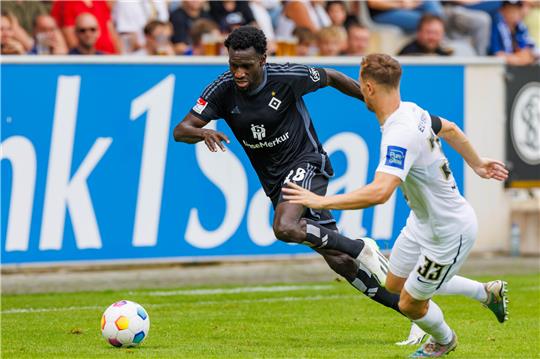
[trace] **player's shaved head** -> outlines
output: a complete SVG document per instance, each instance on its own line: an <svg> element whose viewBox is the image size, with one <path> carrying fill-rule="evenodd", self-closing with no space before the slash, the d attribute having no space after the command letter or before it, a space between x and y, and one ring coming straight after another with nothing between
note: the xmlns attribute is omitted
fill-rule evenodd
<svg viewBox="0 0 540 359"><path fill-rule="evenodd" d="M227 38L224 43L225 47L229 50L245 50L253 47L257 53L257 54L262 55L266 54L267 48L267 41L263 31L255 27L251 26L241 26L232 32Z"/></svg>
<svg viewBox="0 0 540 359"><path fill-rule="evenodd" d="M386 54L371 54L364 57L362 61L360 75L363 80L371 80L379 84L394 88L398 88L401 77L402 71L400 63L392 57Z"/></svg>

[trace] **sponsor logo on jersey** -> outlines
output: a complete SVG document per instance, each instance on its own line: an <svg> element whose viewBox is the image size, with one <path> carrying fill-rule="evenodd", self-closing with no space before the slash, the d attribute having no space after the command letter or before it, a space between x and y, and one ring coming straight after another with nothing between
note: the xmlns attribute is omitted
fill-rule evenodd
<svg viewBox="0 0 540 359"><path fill-rule="evenodd" d="M421 117L418 125L418 129L420 132L424 132L427 120L427 114L424 112Z"/></svg>
<svg viewBox="0 0 540 359"><path fill-rule="evenodd" d="M249 143L244 140L243 141L243 145L251 149L271 148L288 140L289 138L289 134L288 132L283 135L278 137L271 141L261 142L254 144Z"/></svg>
<svg viewBox="0 0 540 359"><path fill-rule="evenodd" d="M194 111L199 114L202 114L208 103L203 98L199 98L197 101L196 105L192 108L193 110Z"/></svg>
<svg viewBox="0 0 540 359"><path fill-rule="evenodd" d="M310 77L314 83L320 81L320 75L319 71L314 68L309 68L309 71Z"/></svg>
<svg viewBox="0 0 540 359"><path fill-rule="evenodd" d="M278 109L281 104L283 102L275 97L272 97L271 101L269 102L268 106L275 110L279 110Z"/></svg>
<svg viewBox="0 0 540 359"><path fill-rule="evenodd" d="M397 146L388 146L387 150L386 159L385 165L402 169L404 169L405 159L407 150L404 148Z"/></svg>
<svg viewBox="0 0 540 359"><path fill-rule="evenodd" d="M266 131L264 127L264 125L257 125L251 124L251 128L254 139L261 140L266 137Z"/></svg>

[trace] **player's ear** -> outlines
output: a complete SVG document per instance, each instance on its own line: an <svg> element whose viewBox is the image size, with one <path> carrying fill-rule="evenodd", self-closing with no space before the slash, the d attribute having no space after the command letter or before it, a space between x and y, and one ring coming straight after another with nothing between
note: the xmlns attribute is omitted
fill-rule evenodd
<svg viewBox="0 0 540 359"><path fill-rule="evenodd" d="M367 94L372 95L375 91L375 89L372 82L368 80L368 81L365 82L365 87L367 91Z"/></svg>
<svg viewBox="0 0 540 359"><path fill-rule="evenodd" d="M260 65L263 66L266 62L267 57L266 52L264 55L263 53L260 57Z"/></svg>

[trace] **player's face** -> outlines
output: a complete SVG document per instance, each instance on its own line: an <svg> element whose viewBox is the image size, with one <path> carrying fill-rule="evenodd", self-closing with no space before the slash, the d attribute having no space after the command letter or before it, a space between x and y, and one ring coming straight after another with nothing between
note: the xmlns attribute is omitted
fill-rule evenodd
<svg viewBox="0 0 540 359"><path fill-rule="evenodd" d="M229 62L230 70L233 75L235 83L238 89L242 91L248 91L258 86L262 79L263 69L266 59L266 55L259 55L252 46L248 49L240 50L229 49Z"/></svg>

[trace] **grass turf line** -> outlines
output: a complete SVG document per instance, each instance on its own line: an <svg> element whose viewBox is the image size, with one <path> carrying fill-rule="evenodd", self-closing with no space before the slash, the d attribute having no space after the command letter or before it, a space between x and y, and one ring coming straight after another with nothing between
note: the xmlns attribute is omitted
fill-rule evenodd
<svg viewBox="0 0 540 359"><path fill-rule="evenodd" d="M231 286L231 290L223 291L214 287L171 289L171 296L166 290L148 291L117 291L2 296L1 339L1 358L94 358L98 357L193 358L350 358L406 358L416 347L397 347L393 343L406 337L409 329L409 322L392 311L369 300L345 283L324 283L289 285L263 286L262 290L238 290ZM459 345L451 358L512 358L538 358L540 354L540 274L519 276L505 276L510 288L510 321L502 325L498 323L493 315L474 301L464 297L442 296L434 298L443 310L448 323L458 333ZM151 321L150 334L141 347L126 349L113 348L100 337L99 323L101 314L108 305L120 299L129 299L142 304L149 313ZM185 291L202 288L214 291Z"/></svg>

